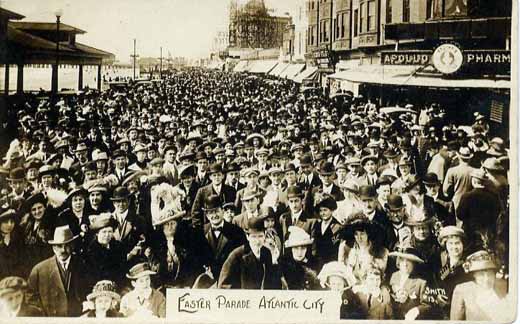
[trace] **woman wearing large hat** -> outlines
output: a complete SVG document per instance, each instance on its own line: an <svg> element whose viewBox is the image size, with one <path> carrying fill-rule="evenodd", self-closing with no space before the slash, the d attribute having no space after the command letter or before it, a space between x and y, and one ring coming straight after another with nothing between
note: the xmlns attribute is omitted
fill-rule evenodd
<svg viewBox="0 0 520 324"><path fill-rule="evenodd" d="M258 149L264 146L266 142L266 141L265 137L261 134L257 133L253 133L246 138L246 144L250 145L256 149Z"/></svg>
<svg viewBox="0 0 520 324"><path fill-rule="evenodd" d="M124 315L117 310L119 304L121 299L120 295L116 291L116 284L109 280L101 280L96 283L93 287L92 292L87 296L87 300L91 307L93 308L86 313L81 316L84 317L109 318L112 317L124 317Z"/></svg>
<svg viewBox="0 0 520 324"><path fill-rule="evenodd" d="M410 228L411 234L411 244L418 250L423 261L423 264L419 265L416 270L425 279L430 282L433 278L433 273L439 269L440 257L440 247L436 238L436 234L441 226L436 217L426 215L423 210L417 209L412 209L412 213L407 215L403 223Z"/></svg>
<svg viewBox="0 0 520 324"><path fill-rule="evenodd" d="M422 299L426 288L426 281L418 276L416 270L416 266L424 263L416 248L410 245L406 244L388 255L396 258L396 263L398 270L392 274L389 282L390 284L392 297L394 301L395 319L416 320L424 310L423 307L428 307Z"/></svg>
<svg viewBox="0 0 520 324"><path fill-rule="evenodd" d="M18 276L22 271L22 263L24 251L23 250L23 241L18 228L16 221L18 219L17 212L13 209L1 209L0 214L0 279L9 276Z"/></svg>
<svg viewBox="0 0 520 324"><path fill-rule="evenodd" d="M84 257L87 265L86 269L93 281L92 284L100 280L107 279L113 281L120 287L124 281L124 273L128 270L127 266L128 260L123 244L114 238L114 232L118 225L116 220L108 213L90 216L89 220L90 224L90 232L93 236L85 248Z"/></svg>
<svg viewBox="0 0 520 324"><path fill-rule="evenodd" d="M301 228L296 226L289 226L289 238L284 242L285 252L280 261L281 268L289 290L311 290L319 288L319 283L316 272L318 267L316 260L312 255L311 250L311 245L313 244L313 240L307 232Z"/></svg>
<svg viewBox="0 0 520 324"><path fill-rule="evenodd" d="M512 308L516 303L509 299L507 294L508 286L507 281L496 278L497 266L494 256L484 250L480 250L468 256L463 266L465 271L473 277L473 280L457 285L454 290L451 303L450 320L455 321L467 320L468 321L482 321L509 322Z"/></svg>
<svg viewBox="0 0 520 324"><path fill-rule="evenodd" d="M38 263L53 255L52 249L47 243L51 236L56 224L56 215L53 208L49 206L47 198L41 193L36 193L29 197L25 202L22 211L24 214L20 222L20 227L25 247L25 253L23 271L23 275L28 275L32 268Z"/></svg>
<svg viewBox="0 0 520 324"><path fill-rule="evenodd" d="M203 273L204 269L199 258L194 251L194 239L197 234L189 225L188 221L183 219L184 212L174 208L168 209L172 204L166 204L165 209L157 215L154 215L153 224L155 229L150 240L150 244L152 253L150 257L152 268L157 271L157 278L161 285L158 289L163 292L168 288L181 288L192 287L197 276ZM153 197L154 204L159 203Z"/></svg>
<svg viewBox="0 0 520 324"><path fill-rule="evenodd" d="M440 256L440 263L438 268L431 267L429 271L433 276L433 280L427 282L428 289L425 300L430 307L427 317L429 319L445 320L449 319L451 300L454 288L459 284L465 282L470 281L471 277L465 272L463 267L465 250L464 242L465 240L465 235L463 230L455 226L450 225L442 228L439 233L438 240L442 249Z"/></svg>
<svg viewBox="0 0 520 324"><path fill-rule="evenodd" d="M78 235L82 232L86 232L86 228L89 224L87 213L87 206L86 202L87 196L87 191L81 187L77 187L79 188L72 189L68 194L64 204L64 210L59 213L57 220L57 226L68 225L71 230L73 231L74 235Z"/></svg>
<svg viewBox="0 0 520 324"><path fill-rule="evenodd" d="M338 259L346 264L347 268L348 280L350 286L359 285L364 277L369 266L374 264L384 272L386 269L387 263L388 251L383 245L382 239L384 236L384 231L378 224L369 220L363 213L359 212L348 220L342 234L342 241L339 247L339 254Z"/></svg>

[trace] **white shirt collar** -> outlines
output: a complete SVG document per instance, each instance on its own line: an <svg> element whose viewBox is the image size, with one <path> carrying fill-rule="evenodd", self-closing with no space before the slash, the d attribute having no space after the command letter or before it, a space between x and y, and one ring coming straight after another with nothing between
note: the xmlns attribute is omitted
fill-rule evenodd
<svg viewBox="0 0 520 324"><path fill-rule="evenodd" d="M323 185L323 192L329 194L331 194L334 183L332 183L328 186Z"/></svg>
<svg viewBox="0 0 520 324"><path fill-rule="evenodd" d="M299 220L299 218L301 215L303 211L303 209L298 212L299 213L292 214L292 219L295 220Z"/></svg>

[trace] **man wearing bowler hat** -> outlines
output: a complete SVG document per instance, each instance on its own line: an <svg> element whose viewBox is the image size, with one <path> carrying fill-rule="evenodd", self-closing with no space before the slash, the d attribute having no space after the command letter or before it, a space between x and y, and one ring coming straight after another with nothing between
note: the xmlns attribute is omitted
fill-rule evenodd
<svg viewBox="0 0 520 324"><path fill-rule="evenodd" d="M453 204L444 194L440 189L441 185L440 181L435 173L427 173L423 178L423 183L425 187L426 191L426 195L432 198L434 202L433 205L434 212L438 219L444 226L451 225L455 225L455 217L454 213Z"/></svg>
<svg viewBox="0 0 520 324"><path fill-rule="evenodd" d="M82 309L82 302L85 298L88 290L84 283L91 281L85 278L84 266L80 258L72 254L74 241L79 236L74 236L68 225L55 228L53 239L48 242L52 247L54 255L36 265L32 270L29 276L28 283L30 297L29 302L42 309L46 316L59 317L80 316Z"/></svg>
<svg viewBox="0 0 520 324"><path fill-rule="evenodd" d="M191 212L192 222L193 226L201 226L206 223L203 213L203 207L204 203L209 196L215 195L219 197L222 203L235 202L236 196L236 191L231 187L224 183L225 173L221 164L215 163L210 166L209 171L211 183L199 189L195 198Z"/></svg>
<svg viewBox="0 0 520 324"><path fill-rule="evenodd" d="M214 280L218 280L222 266L232 251L246 242L246 238L242 229L234 224L225 221L222 207L223 205L221 199L215 195L208 196L204 203L204 212L207 222L203 228L203 233L204 239L199 245L201 248L201 256L203 263L211 270Z"/></svg>

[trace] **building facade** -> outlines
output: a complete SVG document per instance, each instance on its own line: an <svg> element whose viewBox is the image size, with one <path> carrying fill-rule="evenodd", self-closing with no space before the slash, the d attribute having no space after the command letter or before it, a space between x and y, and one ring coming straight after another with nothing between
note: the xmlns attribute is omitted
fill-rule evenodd
<svg viewBox="0 0 520 324"><path fill-rule="evenodd" d="M283 35L288 24L291 24L291 18L287 16L271 16L263 0L250 0L245 2L240 0L231 0L229 18L229 48L249 48L253 49L270 48L281 48L283 45Z"/></svg>

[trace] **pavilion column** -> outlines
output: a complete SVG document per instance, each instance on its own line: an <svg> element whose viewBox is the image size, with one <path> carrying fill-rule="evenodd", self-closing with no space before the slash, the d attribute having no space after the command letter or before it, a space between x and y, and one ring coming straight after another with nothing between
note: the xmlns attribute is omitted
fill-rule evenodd
<svg viewBox="0 0 520 324"><path fill-rule="evenodd" d="M9 87L10 79L9 80L10 73L10 69L9 71L10 66L9 64L5 64L5 69L4 82L4 93L7 97L9 94Z"/></svg>
<svg viewBox="0 0 520 324"><path fill-rule="evenodd" d="M52 63L51 85L51 92L55 94L58 92L58 65Z"/></svg>
<svg viewBox="0 0 520 324"><path fill-rule="evenodd" d="M79 72L78 79L78 90L82 90L83 88L83 66L81 63L78 67L78 74Z"/></svg>
<svg viewBox="0 0 520 324"><path fill-rule="evenodd" d="M23 93L24 77L24 65L22 64L18 64L17 67L17 93Z"/></svg>
<svg viewBox="0 0 520 324"><path fill-rule="evenodd" d="M101 79L101 69L102 65L98 65L97 68L97 88L100 92L101 90L101 84L102 86Z"/></svg>

